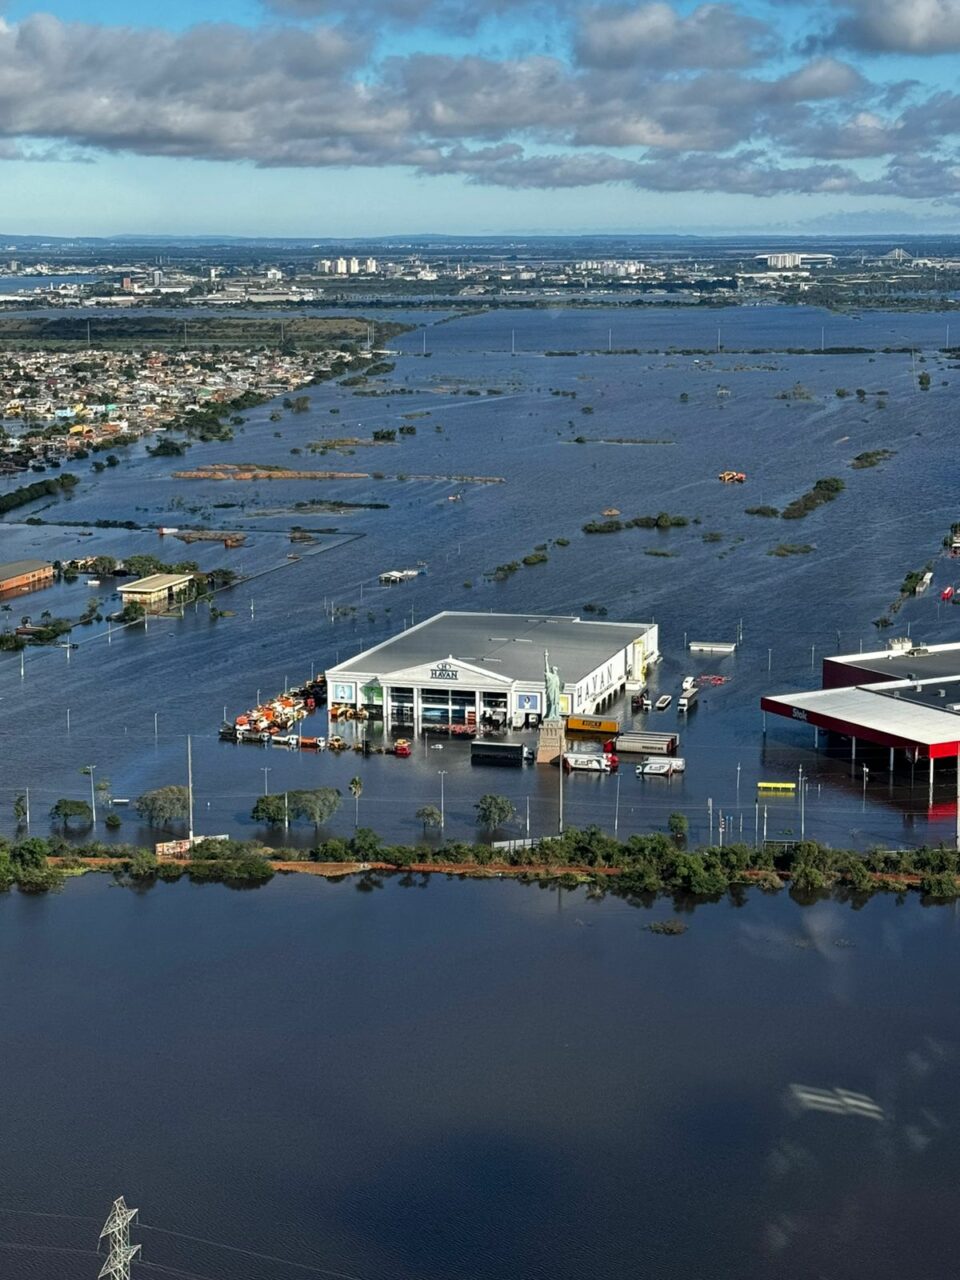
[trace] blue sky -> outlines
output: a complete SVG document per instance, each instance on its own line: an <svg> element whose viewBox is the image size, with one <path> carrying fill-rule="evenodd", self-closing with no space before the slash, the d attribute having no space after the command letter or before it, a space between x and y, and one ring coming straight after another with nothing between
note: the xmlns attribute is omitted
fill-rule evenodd
<svg viewBox="0 0 960 1280"><path fill-rule="evenodd" d="M0 232L45 234L180 233L334 236L427 232L480 233L768 230L960 231L960 98L955 87L960 47L960 0L736 0L621 3L610 0L142 0L54 0L43 6L9 0L0 29L0 173L4 180Z"/></svg>

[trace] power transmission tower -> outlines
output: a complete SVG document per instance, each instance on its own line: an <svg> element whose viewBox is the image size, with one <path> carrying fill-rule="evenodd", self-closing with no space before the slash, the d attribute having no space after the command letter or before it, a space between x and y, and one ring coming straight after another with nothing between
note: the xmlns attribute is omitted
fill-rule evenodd
<svg viewBox="0 0 960 1280"><path fill-rule="evenodd" d="M107 1237L109 1245L109 1254L99 1274L98 1280L130 1280L130 1265L140 1251L140 1244L131 1245L129 1238L129 1226L139 1210L128 1208L122 1195L114 1202L109 1216L100 1234L100 1241Z"/></svg>

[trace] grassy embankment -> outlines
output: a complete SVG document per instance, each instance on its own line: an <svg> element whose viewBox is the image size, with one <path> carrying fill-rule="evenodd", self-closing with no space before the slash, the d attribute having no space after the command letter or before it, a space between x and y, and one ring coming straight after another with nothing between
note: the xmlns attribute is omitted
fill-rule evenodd
<svg viewBox="0 0 960 1280"><path fill-rule="evenodd" d="M482 844L450 843L389 846L371 831L361 828L352 839L320 840L313 850L270 850L255 842L205 841L195 846L189 860L159 860L148 849L92 843L71 847L64 839L29 838L0 846L0 890L17 885L27 893L60 888L66 873L85 869L111 871L128 882L188 879L246 886L267 882L277 871L336 877L358 873L416 872L486 877L509 875L533 881L554 881L570 887L581 884L633 900L650 901L659 894L714 898L749 885L776 892L789 883L792 894L808 902L839 889L862 900L876 892L917 890L932 902L960 897L960 853L943 847L893 851L878 848L865 853L833 848L810 841L759 849L741 844L685 850L683 838L672 839L664 834L635 835L623 842L593 828L508 851Z"/></svg>

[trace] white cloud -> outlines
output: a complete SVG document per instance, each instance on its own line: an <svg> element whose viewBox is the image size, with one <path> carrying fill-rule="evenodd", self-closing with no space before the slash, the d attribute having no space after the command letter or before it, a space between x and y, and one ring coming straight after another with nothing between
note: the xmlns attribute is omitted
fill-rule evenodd
<svg viewBox="0 0 960 1280"><path fill-rule="evenodd" d="M933 55L960 52L960 0L840 0L841 16L826 38L828 44L840 45L871 52Z"/></svg>

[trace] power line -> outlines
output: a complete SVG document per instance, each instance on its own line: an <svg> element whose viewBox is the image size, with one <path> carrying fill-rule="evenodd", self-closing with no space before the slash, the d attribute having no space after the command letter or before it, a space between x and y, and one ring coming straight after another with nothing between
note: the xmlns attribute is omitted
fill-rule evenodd
<svg viewBox="0 0 960 1280"><path fill-rule="evenodd" d="M273 1262L286 1266L338 1278L338 1280L362 1280L362 1278L349 1273L333 1270L302 1262L286 1260L276 1256L233 1245L229 1245L216 1241L160 1227L139 1223L140 1230L157 1232L187 1240L242 1254L262 1260Z"/></svg>

